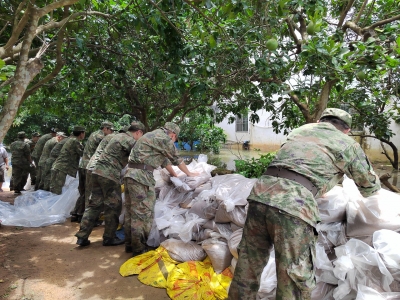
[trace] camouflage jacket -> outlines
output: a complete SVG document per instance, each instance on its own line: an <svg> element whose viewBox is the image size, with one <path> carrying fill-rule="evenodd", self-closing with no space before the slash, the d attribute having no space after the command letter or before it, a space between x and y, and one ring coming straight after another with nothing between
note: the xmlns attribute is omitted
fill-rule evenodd
<svg viewBox="0 0 400 300"><path fill-rule="evenodd" d="M95 152L98 146L104 137L104 134L102 130L98 130L98 131L93 132L89 137L85 145L82 158L80 162L79 167L80 168L86 169L90 159Z"/></svg>
<svg viewBox="0 0 400 300"><path fill-rule="evenodd" d="M182 163L183 159L179 157L179 154L171 138L165 133L163 129L158 129L147 133L138 140L131 152L129 158L129 162L136 163L140 163L152 166L153 168L164 167L171 164L176 165ZM128 169L124 177L129 177L144 185L151 186L155 186L155 181L152 171L140 170L141 169L128 168Z"/></svg>
<svg viewBox="0 0 400 300"><path fill-rule="evenodd" d="M25 166L30 164L30 160L31 156L29 145L23 140L20 139L16 141L12 143L11 142L10 148L12 163L14 165L21 165Z"/></svg>
<svg viewBox="0 0 400 300"><path fill-rule="evenodd" d="M57 139L58 138L54 137L49 140L48 140L44 146L42 153L42 154L40 157L38 165L42 167L44 167L47 159L49 157L50 153L54 147L57 143Z"/></svg>
<svg viewBox="0 0 400 300"><path fill-rule="evenodd" d="M48 158L46 160L46 167L50 166L51 167L54 162L58 157L59 156L64 145L68 140L70 138L64 138L64 139L57 143L55 145L51 151Z"/></svg>
<svg viewBox="0 0 400 300"><path fill-rule="evenodd" d="M93 169L97 162L100 156L103 152L105 148L108 145L109 141L117 134L111 133L113 134L109 134L104 137L98 146L95 152L90 159L89 162L86 167L87 170L93 170Z"/></svg>
<svg viewBox="0 0 400 300"><path fill-rule="evenodd" d="M40 159L40 157L42 153L45 143L53 137L51 133L49 133L40 137L36 144L34 149L32 153L32 157L33 157L36 159Z"/></svg>
<svg viewBox="0 0 400 300"><path fill-rule="evenodd" d="M136 141L132 136L130 132L125 133L120 133L115 135L109 142L101 154L92 172L94 174L96 174L114 181L120 184L120 174L123 168L126 166L130 152Z"/></svg>
<svg viewBox="0 0 400 300"><path fill-rule="evenodd" d="M282 210L301 219L314 226L320 221L318 207L315 199L332 189L345 174L354 180L363 196L369 196L380 189L380 182L363 150L357 142L328 123L315 123L305 125L294 130L289 136L270 165L287 169L302 175L311 181L317 188L318 192L315 197L303 186L291 180L264 175L256 182L248 199L264 203Z"/></svg>
<svg viewBox="0 0 400 300"><path fill-rule="evenodd" d="M78 169L80 157L82 156L83 152L83 146L75 136L71 136L67 141L62 148L60 154L57 158L53 164L52 169L58 170L64 172L70 176L75 177Z"/></svg>
<svg viewBox="0 0 400 300"><path fill-rule="evenodd" d="M29 139L25 138L24 141L26 143L29 145L31 154L32 155L34 149L36 144L37 143Z"/></svg>

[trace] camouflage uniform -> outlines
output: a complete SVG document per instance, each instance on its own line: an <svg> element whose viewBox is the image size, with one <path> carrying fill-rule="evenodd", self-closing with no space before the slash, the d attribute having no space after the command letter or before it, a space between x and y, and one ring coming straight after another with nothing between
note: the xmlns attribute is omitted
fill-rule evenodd
<svg viewBox="0 0 400 300"><path fill-rule="evenodd" d="M46 160L44 170L43 168L43 173L42 177L44 181L43 188L43 190L50 191L51 175L51 169L53 164L60 154L62 149L64 145L68 140L68 138L64 138L64 139L57 143L55 145L51 151L49 156Z"/></svg>
<svg viewBox="0 0 400 300"><path fill-rule="evenodd" d="M31 185L36 185L37 181L36 170L35 166L32 164L30 164L29 169L29 174L31 178ZM30 149L31 155L32 158L32 154L37 142L33 142L35 141L28 139L23 140L28 144Z"/></svg>
<svg viewBox="0 0 400 300"><path fill-rule="evenodd" d="M17 193L23 189L26 183L28 177L31 160L31 157L29 145L25 143L23 138L20 138L16 141L10 144L10 150L12 157L12 168L13 188Z"/></svg>
<svg viewBox="0 0 400 300"><path fill-rule="evenodd" d="M85 208L85 192L86 188L85 187L86 177L87 165L91 157L95 152L102 139L104 138L104 134L102 130L97 130L90 135L84 149L82 158L79 164L79 168L78 172L79 176L79 184L78 189L80 195L71 214L72 215L83 215Z"/></svg>
<svg viewBox="0 0 400 300"><path fill-rule="evenodd" d="M128 247L132 246L132 250L136 253L140 253L146 249L146 242L153 222L154 206L156 200L154 187L155 185L155 180L153 176L153 171L132 168L128 168L124 177L125 189L125 206L126 208L124 226L125 234L125 245ZM178 165L184 161L180 158L177 150L172 140L163 129L157 129L142 136L137 142L131 152L129 159L129 163L134 163L145 164L157 169L160 166L165 167L168 165Z"/></svg>
<svg viewBox="0 0 400 300"><path fill-rule="evenodd" d="M39 168L39 161L42 154L43 149L46 142L52 138L53 138L53 134L51 132L40 137L36 144L34 149L32 153L32 159L34 160L36 167L36 178L41 178L41 174L42 170L40 166ZM38 185L36 185L35 188L36 191L38 189Z"/></svg>
<svg viewBox="0 0 400 300"><path fill-rule="evenodd" d="M57 137L53 137L45 143L42 153L39 160L37 168L38 167L39 167L41 171L38 177L37 178L37 188L39 189L43 189L44 187L44 179L45 171L44 173L46 161L55 145L57 144Z"/></svg>
<svg viewBox="0 0 400 300"><path fill-rule="evenodd" d="M80 158L83 153L83 147L81 143L76 136L71 136L64 145L58 157L53 164L51 171L51 175L50 192L57 194L62 194L62 188L65 183L66 176L69 175L72 177L76 177L77 172Z"/></svg>
<svg viewBox="0 0 400 300"><path fill-rule="evenodd" d="M92 176L92 172L100 156L103 152L109 142L115 135L114 133L105 136L100 143L95 152L90 159L88 164L87 165L85 187L85 207L87 207L89 202L88 202L92 187L92 182L91 180Z"/></svg>
<svg viewBox="0 0 400 300"><path fill-rule="evenodd" d="M79 238L87 239L91 232L101 212L104 204L105 229L103 236L103 240L111 239L115 238L115 232L118 226L122 203L121 191L120 174L122 170L127 164L129 154L135 142L131 132L116 134L108 143L93 169L92 174L92 191L80 225L80 230L74 235Z"/></svg>
<svg viewBox="0 0 400 300"><path fill-rule="evenodd" d="M265 175L261 176L254 186L249 197L249 208L242 240L239 245L239 258L229 292L229 299L255 299L259 286L258 280L269 257L269 249L275 244L278 283L276 299L311 299L311 292L315 285L313 262L315 255L316 226L320 219L318 208L315 198L319 197L334 187L345 174L354 180L363 196L368 196L380 189L380 183L363 151L358 143L331 124L321 123L308 124L296 129L291 132L269 167L276 167L296 172L309 180L316 188L317 192L314 196L306 187L292 180L284 178Z"/></svg>

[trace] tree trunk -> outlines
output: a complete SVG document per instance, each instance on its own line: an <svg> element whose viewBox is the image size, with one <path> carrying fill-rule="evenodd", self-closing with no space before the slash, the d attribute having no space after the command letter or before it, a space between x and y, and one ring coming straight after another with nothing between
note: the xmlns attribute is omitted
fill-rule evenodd
<svg viewBox="0 0 400 300"><path fill-rule="evenodd" d="M8 96L3 109L0 114L0 142L2 142L16 115L23 96L29 84L44 66L39 58L33 58L28 60L28 56L32 41L35 35L38 24L38 14L36 9L32 7L32 10L29 25L25 34L19 59L16 69L13 82L9 91Z"/></svg>

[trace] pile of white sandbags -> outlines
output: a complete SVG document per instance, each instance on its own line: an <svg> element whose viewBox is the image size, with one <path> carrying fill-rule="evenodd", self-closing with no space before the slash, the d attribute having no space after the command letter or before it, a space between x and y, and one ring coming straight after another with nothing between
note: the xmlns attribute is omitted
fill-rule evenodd
<svg viewBox="0 0 400 300"><path fill-rule="evenodd" d="M343 186L336 186L317 201L322 221L317 227L319 234L316 249L316 272L317 286L312 295L312 300L329 299L341 300L354 299L396 299L400 291L400 254L396 253L396 249L400 249L400 234L396 232L400 230L400 195L381 189L378 194L367 198L362 197L351 179L345 178ZM219 273L229 266L233 272L238 258L237 248L241 239L247 212L247 198L256 180L246 178L238 174L233 174L211 177L210 173L215 167L207 164L205 156L201 156L197 162L193 161L188 167L190 171L200 173L199 177L189 178L176 167L177 178L171 178L165 170L155 170L157 198L155 209L155 217L148 243L151 246L163 245L176 260L181 261L196 258L200 260L206 255L210 257L214 270ZM270 258L262 274L258 299L275 299L275 291L277 282L273 249Z"/></svg>

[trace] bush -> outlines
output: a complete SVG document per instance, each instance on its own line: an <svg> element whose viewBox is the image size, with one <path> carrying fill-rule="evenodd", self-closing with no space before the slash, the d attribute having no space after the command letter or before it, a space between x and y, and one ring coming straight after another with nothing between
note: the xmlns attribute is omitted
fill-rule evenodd
<svg viewBox="0 0 400 300"><path fill-rule="evenodd" d="M271 153L264 154L260 154L260 158L254 158L242 160L235 160L236 173L238 173L246 177L247 178L259 178L266 170L268 166L275 157L276 153L275 152L271 152Z"/></svg>

